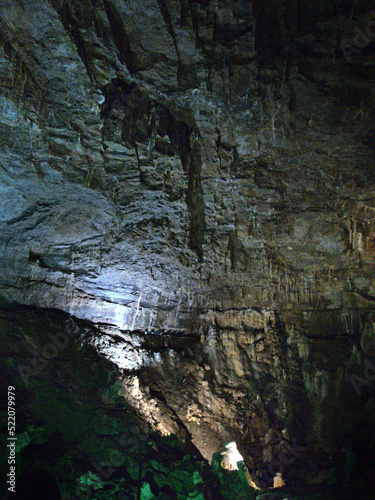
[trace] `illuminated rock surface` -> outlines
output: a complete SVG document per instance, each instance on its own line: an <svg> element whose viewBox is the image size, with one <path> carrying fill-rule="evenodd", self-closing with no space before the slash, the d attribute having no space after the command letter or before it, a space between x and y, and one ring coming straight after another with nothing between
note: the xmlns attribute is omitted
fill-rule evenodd
<svg viewBox="0 0 375 500"><path fill-rule="evenodd" d="M10 383L17 387L18 431L23 437L19 468L30 466L36 453L39 466L51 467L66 492L74 482L92 485L92 498L243 498L254 494L261 498L302 498L311 487L313 498L356 498L371 499L374 473L375 345L375 292L374 91L375 63L372 3L365 0L272 1L102 0L2 0L0 7L0 266L2 395ZM216 472L208 463L229 441L235 441L257 486L272 486L275 474L280 471L290 492L245 492L230 471ZM128 458L107 477L92 465L110 461L108 454L116 448ZM360 29L365 35L360 48L352 49Z"/></svg>

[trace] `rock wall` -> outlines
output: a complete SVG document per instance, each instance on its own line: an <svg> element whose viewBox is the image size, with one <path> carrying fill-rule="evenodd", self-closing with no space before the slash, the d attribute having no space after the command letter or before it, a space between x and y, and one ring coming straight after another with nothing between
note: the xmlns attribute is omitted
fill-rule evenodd
<svg viewBox="0 0 375 500"><path fill-rule="evenodd" d="M0 226L1 260L0 293L4 310L11 306L56 309L90 323L92 330L85 340L121 369L121 392L156 429L187 433L204 457L208 459L227 441L235 440L254 476L276 460L290 478L311 480L328 466L328 457L344 449L369 451L374 445L374 259L375 243L374 152L374 12L369 1L296 0L268 1L104 0L4 0L0 7L0 179L1 197ZM278 459L287 447L299 446L290 463Z"/></svg>

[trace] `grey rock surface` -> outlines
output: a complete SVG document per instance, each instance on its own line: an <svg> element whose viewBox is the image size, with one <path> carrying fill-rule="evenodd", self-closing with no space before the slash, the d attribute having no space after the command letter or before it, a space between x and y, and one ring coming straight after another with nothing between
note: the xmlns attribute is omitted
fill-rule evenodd
<svg viewBox="0 0 375 500"><path fill-rule="evenodd" d="M364 371L375 355L374 316L375 199L374 188L374 82L375 54L372 40L348 62L341 48L343 39L353 42L357 26L366 27L371 20L371 2L273 2L154 0L141 1L109 0L86 1L4 0L0 6L0 266L0 294L4 303L59 310L92 323L91 345L123 370L123 392L145 418L171 430L171 416L188 430L195 445L208 460L224 441L235 439L250 468L272 462L285 445L296 440L305 447L292 467L301 476L310 474L303 457L316 453L315 442L328 454L355 441L364 443L373 438L374 387ZM271 427L277 434L270 446L259 446ZM151 407L142 399L155 401Z"/></svg>

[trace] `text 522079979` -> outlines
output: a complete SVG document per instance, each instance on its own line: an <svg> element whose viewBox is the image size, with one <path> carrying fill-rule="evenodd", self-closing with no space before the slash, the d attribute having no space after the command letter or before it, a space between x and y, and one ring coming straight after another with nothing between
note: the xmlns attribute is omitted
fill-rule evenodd
<svg viewBox="0 0 375 500"><path fill-rule="evenodd" d="M15 389L13 386L9 386L8 389L8 413L7 411L8 419L8 433L11 437L15 435Z"/></svg>

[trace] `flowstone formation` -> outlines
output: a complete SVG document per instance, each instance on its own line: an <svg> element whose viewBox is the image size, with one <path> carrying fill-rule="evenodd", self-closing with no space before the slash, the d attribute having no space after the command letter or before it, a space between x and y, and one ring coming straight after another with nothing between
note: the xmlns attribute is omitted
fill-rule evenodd
<svg viewBox="0 0 375 500"><path fill-rule="evenodd" d="M104 499L110 481L113 498L235 498L302 498L310 492L314 497L371 499L374 473L375 333L374 64L374 9L369 0L240 0L2 0L0 7L0 295L2 330L2 394L9 384L16 387L20 424L19 472L28 467L35 451L41 460L51 452L53 472L71 495L70 485L91 484L91 494ZM106 479L91 464L109 461L107 444L92 444L91 426L104 440L134 427L144 438L139 457L133 449L128 462ZM235 442L245 467L231 472L211 463L227 442ZM286 486L266 491L280 473ZM174 466L185 479L172 482ZM148 454L146 469L138 461Z"/></svg>

